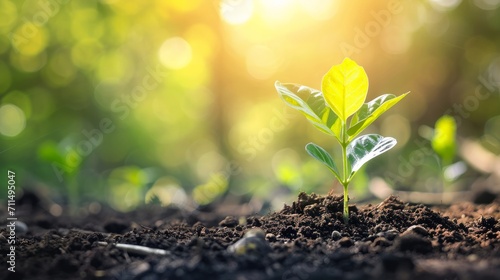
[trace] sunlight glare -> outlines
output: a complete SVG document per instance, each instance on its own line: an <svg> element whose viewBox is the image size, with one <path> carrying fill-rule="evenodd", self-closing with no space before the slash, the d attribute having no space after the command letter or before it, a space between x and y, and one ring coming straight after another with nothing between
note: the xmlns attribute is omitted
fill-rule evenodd
<svg viewBox="0 0 500 280"><path fill-rule="evenodd" d="M14 137L21 133L25 129L26 123L26 118L24 112L18 107L12 104L7 104L0 107L0 134L10 137Z"/></svg>
<svg viewBox="0 0 500 280"><path fill-rule="evenodd" d="M481 9L486 10L493 10L499 7L500 7L500 0L473 0L474 4Z"/></svg>
<svg viewBox="0 0 500 280"><path fill-rule="evenodd" d="M273 75L277 70L279 66L279 60L276 53L270 48L262 45L254 46L247 52L246 62L248 71L251 76L257 79L266 79Z"/></svg>
<svg viewBox="0 0 500 280"><path fill-rule="evenodd" d="M222 19L227 23L234 25L238 25L246 23L252 16L253 12L253 0L221 0L220 5L220 9L219 11Z"/></svg>
<svg viewBox="0 0 500 280"><path fill-rule="evenodd" d="M330 0L300 0L300 4L303 9L313 18L317 20L328 20L336 13L337 9L338 2Z"/></svg>
<svg viewBox="0 0 500 280"><path fill-rule="evenodd" d="M192 49L190 45L187 41L182 38L178 37L173 37L166 40L161 46L158 53L160 61L165 67L172 69L179 69L183 68L188 65L191 61L192 57Z"/></svg>
<svg viewBox="0 0 500 280"><path fill-rule="evenodd" d="M382 31L381 44L382 48L388 53L393 54L401 54L406 52L412 43L412 39L409 33L405 31L403 27L397 26L390 26L385 28L383 32Z"/></svg>
<svg viewBox="0 0 500 280"><path fill-rule="evenodd" d="M298 6L296 1L284 0L261 0L260 2L262 9L264 17L267 21L272 22L289 22L294 13L294 9Z"/></svg>
<svg viewBox="0 0 500 280"><path fill-rule="evenodd" d="M461 2L461 0L429 0L429 1L433 8L434 8L439 11L447 11L452 10L458 6Z"/></svg>

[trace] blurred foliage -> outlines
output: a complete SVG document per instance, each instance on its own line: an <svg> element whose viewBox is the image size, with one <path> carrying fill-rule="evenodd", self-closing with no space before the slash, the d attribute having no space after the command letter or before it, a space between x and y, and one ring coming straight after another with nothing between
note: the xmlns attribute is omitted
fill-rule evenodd
<svg viewBox="0 0 500 280"><path fill-rule="evenodd" d="M16 170L20 186L48 193L62 204L71 192L76 200L106 202L121 210L131 209L149 199L163 204L192 195L197 186L209 184L217 175L227 179L227 193L273 199L270 195L275 189L306 190L327 193L333 183L324 170L307 158L303 148L307 140L326 146L326 138L284 108L273 88L274 80L292 81L318 88L323 73L348 55L363 65L370 77L369 100L387 90L394 94L411 89L412 94L402 106L393 110L368 131L398 138L397 150L380 159L381 163L366 169L366 174L384 176L400 167L401 162L395 155L409 156L421 147L417 129L421 124L431 125L443 114L451 115L457 121L457 133L465 137L480 138L488 149L500 154L499 120L500 50L500 0L445 1L441 0L415 1L258 0L184 1L163 0L147 1L101 0L78 1L60 0L2 0L0 5L0 173ZM411 187L416 172L395 182L398 187Z"/></svg>
<svg viewBox="0 0 500 280"><path fill-rule="evenodd" d="M434 133L431 142L432 147L441 159L444 166L451 164L456 154L456 123L453 117L448 115L444 115L437 120L434 129Z"/></svg>

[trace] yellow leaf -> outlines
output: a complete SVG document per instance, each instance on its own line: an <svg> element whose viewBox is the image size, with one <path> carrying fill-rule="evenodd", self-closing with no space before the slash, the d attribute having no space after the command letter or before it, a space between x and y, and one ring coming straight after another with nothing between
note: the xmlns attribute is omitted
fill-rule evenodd
<svg viewBox="0 0 500 280"><path fill-rule="evenodd" d="M347 118L360 109L366 99L368 88L368 78L364 68L360 66L355 62L349 58L345 58L341 64L333 66L324 76L322 82L322 91L327 104L345 124Z"/></svg>

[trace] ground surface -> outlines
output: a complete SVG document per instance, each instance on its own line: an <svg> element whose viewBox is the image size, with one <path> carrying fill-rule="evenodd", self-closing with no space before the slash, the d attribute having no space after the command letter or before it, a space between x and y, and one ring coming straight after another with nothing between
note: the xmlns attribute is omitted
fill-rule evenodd
<svg viewBox="0 0 500 280"><path fill-rule="evenodd" d="M377 205L352 206L350 224L344 225L341 213L342 201L341 197L308 195L302 193L292 205L284 207L281 211L263 216L231 217L219 217L205 213L186 214L171 208L150 207L126 214L120 214L104 209L100 213L82 218L54 217L37 204L37 199L26 199L18 208L18 217L28 225L27 233L18 232L16 248L16 273L7 272L5 265L9 251L5 238L1 237L0 279L293 279L297 280L320 279L500 279L500 204L498 200L488 205L461 204L439 209L418 205L409 205L392 196ZM116 243L146 246L163 250L146 252L142 248L117 248ZM7 215L5 209L0 209L0 216L5 222ZM0 232L5 237L9 234L3 226ZM254 230L244 236L251 228L259 228L263 231Z"/></svg>

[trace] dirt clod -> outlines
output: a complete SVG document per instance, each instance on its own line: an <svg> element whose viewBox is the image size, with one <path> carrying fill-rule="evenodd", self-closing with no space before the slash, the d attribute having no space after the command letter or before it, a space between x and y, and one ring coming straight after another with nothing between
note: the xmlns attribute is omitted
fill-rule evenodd
<svg viewBox="0 0 500 280"><path fill-rule="evenodd" d="M397 239L395 241L394 247L398 250L403 252L407 251L425 254L432 252L432 243L427 239L416 234L410 233L399 236L401 237Z"/></svg>
<svg viewBox="0 0 500 280"><path fill-rule="evenodd" d="M232 216L228 216L218 224L220 225L218 226L225 227L234 227L238 225L238 220L236 219Z"/></svg>
<svg viewBox="0 0 500 280"><path fill-rule="evenodd" d="M354 243L351 239L351 238L348 237L344 237L339 240L339 245L343 247L350 247L355 244Z"/></svg>

